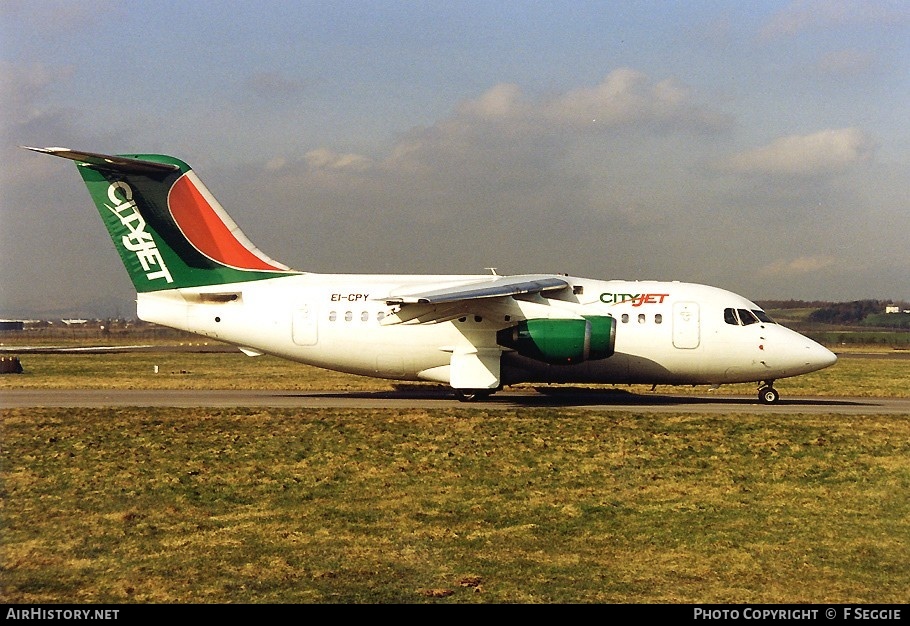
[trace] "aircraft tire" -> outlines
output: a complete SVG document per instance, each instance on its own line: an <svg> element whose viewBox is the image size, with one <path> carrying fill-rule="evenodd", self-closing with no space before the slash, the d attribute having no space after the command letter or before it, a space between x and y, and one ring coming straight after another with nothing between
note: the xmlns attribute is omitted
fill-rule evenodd
<svg viewBox="0 0 910 626"><path fill-rule="evenodd" d="M768 405L777 403L780 397L779 392L771 386L767 386L759 389L758 397L760 402Z"/></svg>
<svg viewBox="0 0 910 626"><path fill-rule="evenodd" d="M459 401L465 402L471 402L485 399L492 395L493 390L485 389L455 389Z"/></svg>

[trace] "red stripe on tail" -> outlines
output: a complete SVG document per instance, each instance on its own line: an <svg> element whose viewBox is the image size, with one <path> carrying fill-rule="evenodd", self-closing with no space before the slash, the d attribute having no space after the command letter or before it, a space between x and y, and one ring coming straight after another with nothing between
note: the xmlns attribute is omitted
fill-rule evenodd
<svg viewBox="0 0 910 626"><path fill-rule="evenodd" d="M252 270L281 271L287 268L269 264L251 251L234 235L224 221L216 208L212 206L186 175L177 180L169 192L168 203L173 218L189 242L203 254L215 261L230 267Z"/></svg>

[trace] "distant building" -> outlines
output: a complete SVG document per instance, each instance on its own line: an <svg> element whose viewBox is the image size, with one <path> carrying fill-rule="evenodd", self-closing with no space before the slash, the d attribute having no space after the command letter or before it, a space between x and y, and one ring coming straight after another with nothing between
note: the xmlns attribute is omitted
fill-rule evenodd
<svg viewBox="0 0 910 626"><path fill-rule="evenodd" d="M24 321L20 320L0 320L0 331L22 331L24 328Z"/></svg>

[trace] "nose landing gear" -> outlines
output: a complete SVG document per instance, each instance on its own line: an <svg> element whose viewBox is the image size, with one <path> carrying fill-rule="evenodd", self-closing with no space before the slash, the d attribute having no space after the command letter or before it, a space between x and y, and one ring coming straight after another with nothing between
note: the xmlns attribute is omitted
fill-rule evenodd
<svg viewBox="0 0 910 626"><path fill-rule="evenodd" d="M774 381L764 381L759 387L758 392L758 398L761 403L766 404L774 404L778 402L780 398L779 392L772 386Z"/></svg>

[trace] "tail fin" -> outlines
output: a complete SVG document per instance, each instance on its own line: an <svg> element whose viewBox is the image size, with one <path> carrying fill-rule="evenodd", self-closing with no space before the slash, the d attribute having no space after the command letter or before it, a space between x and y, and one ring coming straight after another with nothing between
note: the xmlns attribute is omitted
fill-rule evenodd
<svg viewBox="0 0 910 626"><path fill-rule="evenodd" d="M170 156L145 154L114 156L75 151L64 148L26 148L31 150L70 159L75 161L137 291L143 292L241 282L297 274L286 266L268 257L250 242L186 163Z"/></svg>

